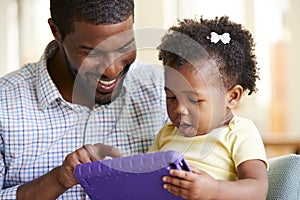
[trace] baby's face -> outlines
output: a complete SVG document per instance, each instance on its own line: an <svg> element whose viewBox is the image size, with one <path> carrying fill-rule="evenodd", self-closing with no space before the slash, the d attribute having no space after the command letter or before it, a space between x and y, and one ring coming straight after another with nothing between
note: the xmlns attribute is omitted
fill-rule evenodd
<svg viewBox="0 0 300 200"><path fill-rule="evenodd" d="M179 132L185 136L190 137L198 135L203 135L214 129L223 125L226 118L226 104L225 102L226 96L223 88L216 87L217 84L212 84L214 77L211 73L205 73L205 71L200 71L196 69L190 64L186 63L179 68L174 68L166 67L165 72L165 87L167 102L167 109L169 117L172 122L179 130ZM210 68L204 67L204 70ZM209 76L211 77L204 77Z"/></svg>

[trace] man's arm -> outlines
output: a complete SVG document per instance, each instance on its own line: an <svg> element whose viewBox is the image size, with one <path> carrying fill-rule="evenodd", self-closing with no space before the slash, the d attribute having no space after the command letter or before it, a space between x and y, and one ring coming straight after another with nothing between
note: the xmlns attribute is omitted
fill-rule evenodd
<svg viewBox="0 0 300 200"><path fill-rule="evenodd" d="M27 183L18 187L17 194L17 199L20 200L33 199L31 200L38 199L46 199L44 200L51 199L56 199L68 189L58 181L58 175L60 168L61 167L57 167L46 174L37 179Z"/></svg>
<svg viewBox="0 0 300 200"><path fill-rule="evenodd" d="M100 159L104 159L106 156L115 157L120 157L121 155L119 151L114 147L102 144L97 144L93 145L86 145L72 153L67 156L64 161L62 165L52 170L48 173L32 181L22 185L18 187L17 194L17 200L31 200L38 199L53 200L57 198L67 190L77 184L77 182L73 174L76 165L83 163L95 161Z"/></svg>

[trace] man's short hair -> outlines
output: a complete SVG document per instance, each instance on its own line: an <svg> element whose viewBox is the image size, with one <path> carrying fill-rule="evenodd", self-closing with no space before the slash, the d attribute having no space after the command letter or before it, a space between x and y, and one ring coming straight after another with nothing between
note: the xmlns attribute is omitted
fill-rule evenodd
<svg viewBox="0 0 300 200"><path fill-rule="evenodd" d="M74 31L74 22L81 21L87 22L95 25L104 24L116 24L127 20L129 16L134 16L134 0L50 0L50 7L51 17L56 26L58 27L61 34L63 40L66 36Z"/></svg>

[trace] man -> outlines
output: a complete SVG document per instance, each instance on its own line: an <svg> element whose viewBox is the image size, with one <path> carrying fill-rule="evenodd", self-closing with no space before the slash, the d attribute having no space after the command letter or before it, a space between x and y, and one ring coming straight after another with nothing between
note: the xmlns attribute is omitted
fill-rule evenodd
<svg viewBox="0 0 300 200"><path fill-rule="evenodd" d="M37 63L28 64L19 70L0 78L0 153L0 169L1 199L85 199L87 196L74 178L73 171L77 164L102 159L106 156L114 157L146 152L154 136L165 121L166 117L163 84L163 77L160 70L134 62L136 55L135 41L133 32L134 10L133 0L50 0L51 17L48 22L55 39L47 47L44 54Z"/></svg>

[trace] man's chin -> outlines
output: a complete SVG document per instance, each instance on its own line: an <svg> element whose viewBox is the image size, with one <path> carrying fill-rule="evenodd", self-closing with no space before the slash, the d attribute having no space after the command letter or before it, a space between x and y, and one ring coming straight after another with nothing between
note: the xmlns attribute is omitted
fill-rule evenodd
<svg viewBox="0 0 300 200"><path fill-rule="evenodd" d="M109 94L102 95L104 94L102 94L95 97L95 103L101 105L103 105L111 103L115 98L112 98L112 94L111 93Z"/></svg>
<svg viewBox="0 0 300 200"><path fill-rule="evenodd" d="M96 94L95 99L95 103L100 104L98 105L103 105L108 104L112 102L119 96L121 92L122 86L124 79L121 79L118 84L114 89L113 91L104 93L100 91L97 91Z"/></svg>
<svg viewBox="0 0 300 200"><path fill-rule="evenodd" d="M112 102L118 97L120 92L118 91L112 91L114 92L103 94L104 93L100 94L97 94L95 98L95 103L101 105L103 105L108 104Z"/></svg>

